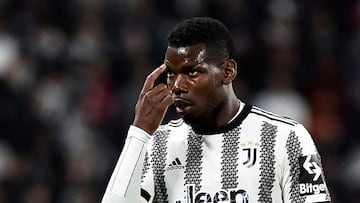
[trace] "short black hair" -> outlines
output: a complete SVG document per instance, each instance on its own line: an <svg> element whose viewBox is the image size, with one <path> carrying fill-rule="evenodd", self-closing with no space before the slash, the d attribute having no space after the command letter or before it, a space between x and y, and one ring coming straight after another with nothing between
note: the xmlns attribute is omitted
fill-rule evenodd
<svg viewBox="0 0 360 203"><path fill-rule="evenodd" d="M224 24L217 20L209 17L192 17L181 22L174 27L171 31L168 36L168 46L176 48L194 45L203 43L210 52L211 56L216 60L225 60L233 58L234 47L233 40L229 31Z"/></svg>

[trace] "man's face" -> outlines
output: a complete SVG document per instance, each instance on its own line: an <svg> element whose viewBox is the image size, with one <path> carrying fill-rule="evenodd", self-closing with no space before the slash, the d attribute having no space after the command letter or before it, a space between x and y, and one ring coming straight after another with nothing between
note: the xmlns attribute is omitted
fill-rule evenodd
<svg viewBox="0 0 360 203"><path fill-rule="evenodd" d="M210 58L205 47L202 43L197 45L177 48L168 47L165 57L165 63L167 67L167 80L168 86L173 92L174 103L177 113L183 116L185 121L189 123L199 122L199 119L212 119L211 116L215 116L214 112L221 104L225 98L222 80L222 72L221 67L216 67L214 63L210 63Z"/></svg>

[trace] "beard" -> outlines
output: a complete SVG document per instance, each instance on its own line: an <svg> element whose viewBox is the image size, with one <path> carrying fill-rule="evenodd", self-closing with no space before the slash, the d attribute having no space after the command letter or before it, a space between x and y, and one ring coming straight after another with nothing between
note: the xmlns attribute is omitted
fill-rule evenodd
<svg viewBox="0 0 360 203"><path fill-rule="evenodd" d="M191 126L196 126L200 124L200 122L204 116L195 116L183 115L182 117L185 123Z"/></svg>
<svg viewBox="0 0 360 203"><path fill-rule="evenodd" d="M224 103L219 101L215 95L213 94L206 95L207 101L202 108L197 107L198 113L196 114L197 113L190 114L186 114L182 115L184 122L192 127L195 132L200 134L212 132L217 129L217 120L224 105ZM215 92L211 91L211 93Z"/></svg>
<svg viewBox="0 0 360 203"><path fill-rule="evenodd" d="M214 118L216 118L209 112L202 113L204 114L193 116L195 115L182 115L182 117L185 123L191 126L194 131L195 132L199 134L207 133L212 131L216 129L217 127L216 122Z"/></svg>

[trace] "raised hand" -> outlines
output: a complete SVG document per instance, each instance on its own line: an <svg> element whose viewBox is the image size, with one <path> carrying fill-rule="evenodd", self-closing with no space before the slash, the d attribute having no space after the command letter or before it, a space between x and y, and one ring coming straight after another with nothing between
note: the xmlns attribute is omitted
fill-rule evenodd
<svg viewBox="0 0 360 203"><path fill-rule="evenodd" d="M135 108L135 116L134 120L133 125L142 129L152 135L161 123L169 106L173 103L173 101L170 89L168 89L166 84L160 84L154 87L155 80L166 70L166 66L163 64L148 75L144 84Z"/></svg>

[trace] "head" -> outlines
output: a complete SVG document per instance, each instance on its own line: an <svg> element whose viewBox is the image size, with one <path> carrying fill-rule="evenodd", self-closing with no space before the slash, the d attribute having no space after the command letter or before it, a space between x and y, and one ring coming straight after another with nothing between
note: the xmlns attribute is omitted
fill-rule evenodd
<svg viewBox="0 0 360 203"><path fill-rule="evenodd" d="M218 125L220 120L225 120L229 113L229 106L234 100L238 101L232 89L232 82L235 78L237 70L236 63L232 58L234 49L231 35L226 27L220 22L214 19L205 17L194 17L186 20L175 26L168 36L168 46L165 57L165 63L167 67L168 76L167 80L169 88L173 91L174 103L178 113L182 115L185 121L193 125Z"/></svg>

